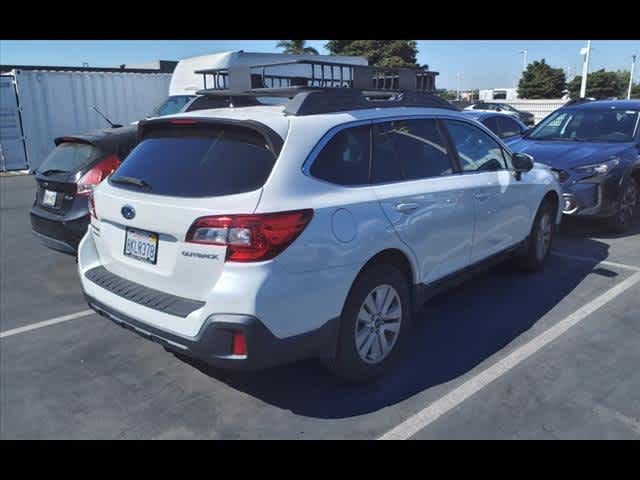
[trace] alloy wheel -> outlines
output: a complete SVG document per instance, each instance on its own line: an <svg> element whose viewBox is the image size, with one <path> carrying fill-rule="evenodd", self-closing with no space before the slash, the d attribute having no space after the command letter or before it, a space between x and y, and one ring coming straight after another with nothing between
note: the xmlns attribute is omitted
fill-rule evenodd
<svg viewBox="0 0 640 480"><path fill-rule="evenodd" d="M545 258L550 247L552 236L552 223L550 214L546 211L541 217L539 223L536 236L536 254L539 260L541 260Z"/></svg>
<svg viewBox="0 0 640 480"><path fill-rule="evenodd" d="M360 308L355 325L355 337L356 349L361 359L367 364L377 364L384 360L391 352L398 338L402 320L402 304L398 293L395 288L385 283L373 289L365 298Z"/></svg>

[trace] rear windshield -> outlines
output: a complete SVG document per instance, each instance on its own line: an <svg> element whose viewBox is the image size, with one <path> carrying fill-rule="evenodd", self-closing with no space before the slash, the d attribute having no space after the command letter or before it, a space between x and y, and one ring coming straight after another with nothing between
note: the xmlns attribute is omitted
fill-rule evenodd
<svg viewBox="0 0 640 480"><path fill-rule="evenodd" d="M261 134L250 129L227 126L208 126L206 127L184 127L164 128L153 131L134 148L111 178L112 183L119 188L147 191L152 194L185 197L204 197L236 194L256 190L263 186L273 167L276 157L266 140ZM132 178L138 185L131 183Z"/></svg>
<svg viewBox="0 0 640 480"><path fill-rule="evenodd" d="M65 142L57 146L43 161L37 171L41 173L75 173L96 159L100 156L100 150L89 144Z"/></svg>

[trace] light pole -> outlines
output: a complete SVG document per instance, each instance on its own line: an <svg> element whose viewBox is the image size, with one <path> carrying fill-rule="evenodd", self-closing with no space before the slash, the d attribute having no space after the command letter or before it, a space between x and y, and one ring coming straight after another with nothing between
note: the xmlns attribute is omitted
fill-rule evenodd
<svg viewBox="0 0 640 480"><path fill-rule="evenodd" d="M585 98L586 94L586 89L588 72L589 64L589 59L591 47L591 40L588 40L586 48L581 49L580 53L584 56L582 80L581 83L580 98Z"/></svg>
<svg viewBox="0 0 640 480"><path fill-rule="evenodd" d="M522 53L523 55L523 66L522 71L525 72L528 64L527 59L528 50L526 49L523 50L518 53Z"/></svg>
<svg viewBox="0 0 640 480"><path fill-rule="evenodd" d="M459 71L457 74L457 93L456 98L459 102L460 100L460 84L461 74Z"/></svg>
<svg viewBox="0 0 640 480"><path fill-rule="evenodd" d="M627 99L630 99L633 85L633 80L635 67L636 59L636 54L632 55L632 63L630 73L630 77L628 90Z"/></svg>

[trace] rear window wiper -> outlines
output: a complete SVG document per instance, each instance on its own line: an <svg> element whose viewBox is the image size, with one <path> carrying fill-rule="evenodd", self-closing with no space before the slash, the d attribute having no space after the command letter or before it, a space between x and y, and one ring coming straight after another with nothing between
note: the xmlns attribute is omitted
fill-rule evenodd
<svg viewBox="0 0 640 480"><path fill-rule="evenodd" d="M69 172L65 170L55 169L50 169L39 172L37 172L43 175L47 176L58 173L69 173Z"/></svg>
<svg viewBox="0 0 640 480"><path fill-rule="evenodd" d="M138 187L145 190L152 190L151 186L145 181L134 177L122 176L116 177L111 177L110 182L118 184L131 185Z"/></svg>

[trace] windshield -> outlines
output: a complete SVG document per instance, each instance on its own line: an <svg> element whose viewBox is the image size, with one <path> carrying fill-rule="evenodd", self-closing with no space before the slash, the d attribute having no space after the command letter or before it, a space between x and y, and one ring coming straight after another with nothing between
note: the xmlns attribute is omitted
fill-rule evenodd
<svg viewBox="0 0 640 480"><path fill-rule="evenodd" d="M591 110L568 109L558 111L552 114L531 131L527 138L537 140L583 141L588 142L611 142L616 143L631 142L638 127L639 112L635 110L617 110L613 109Z"/></svg>
<svg viewBox="0 0 640 480"><path fill-rule="evenodd" d="M100 151L90 144L65 142L53 149L38 168L38 172L75 173L94 160L100 155Z"/></svg>
<svg viewBox="0 0 640 480"><path fill-rule="evenodd" d="M169 115L181 112L185 105L197 96L193 95L177 95L175 96L170 96L159 106L151 113L151 116L160 116Z"/></svg>

